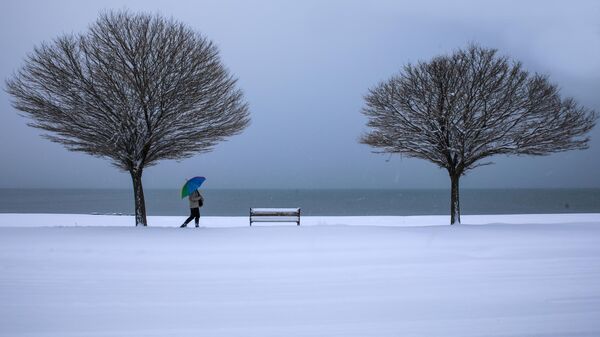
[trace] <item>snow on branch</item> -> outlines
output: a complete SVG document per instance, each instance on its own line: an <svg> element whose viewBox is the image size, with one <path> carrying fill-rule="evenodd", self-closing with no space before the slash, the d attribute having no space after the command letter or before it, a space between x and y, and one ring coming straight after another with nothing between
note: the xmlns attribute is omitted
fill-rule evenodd
<svg viewBox="0 0 600 337"><path fill-rule="evenodd" d="M589 138L585 135L594 127L597 117L596 113L579 105L571 98L561 98L557 86L550 83L546 76L531 74L522 69L521 64L498 55L496 50L473 45L450 55L437 57L430 61L405 66L403 71L369 90L365 98L366 103L362 113L368 117L369 132L362 137L361 142L391 153L399 153L428 160L443 168L460 175L469 170L489 163L478 163L483 159L497 154L543 155L555 152L587 148Z"/></svg>
<svg viewBox="0 0 600 337"><path fill-rule="evenodd" d="M32 126L48 131L46 137L74 151L81 151L95 156L109 158L114 165L126 171L139 170L163 159L179 159L211 150L214 145L227 137L240 133L249 123L248 108L241 91L236 88L236 81L221 63L217 47L209 40L178 22L158 16L125 12L106 12L83 34L62 36L49 43L45 43L35 49L26 60L25 64L7 83L7 90L14 98L13 106L32 119Z"/></svg>

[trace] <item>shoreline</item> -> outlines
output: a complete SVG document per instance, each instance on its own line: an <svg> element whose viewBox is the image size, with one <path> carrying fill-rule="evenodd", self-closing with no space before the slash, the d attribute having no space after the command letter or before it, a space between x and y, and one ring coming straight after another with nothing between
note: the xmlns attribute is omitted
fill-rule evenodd
<svg viewBox="0 0 600 337"><path fill-rule="evenodd" d="M15 227L134 227L134 220L132 215L62 214L35 213L0 213L0 228ZM344 226L393 227L449 226L449 215L412 215L408 216L301 216L301 226L329 226L333 225ZM563 213L559 214L501 214L479 215L461 215L462 225L509 224L550 224L591 223L600 224L600 213ZM203 216L200 222L201 226L207 228L249 227L249 221L248 216ZM148 216L148 227L178 227L188 215L183 214L179 216ZM296 227L295 223L264 223L252 227L291 226Z"/></svg>

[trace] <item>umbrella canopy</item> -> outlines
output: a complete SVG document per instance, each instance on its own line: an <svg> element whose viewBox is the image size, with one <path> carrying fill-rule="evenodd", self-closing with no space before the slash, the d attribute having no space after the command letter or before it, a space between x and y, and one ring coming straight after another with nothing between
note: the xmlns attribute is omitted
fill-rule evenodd
<svg viewBox="0 0 600 337"><path fill-rule="evenodd" d="M199 176L190 179L186 182L182 188L181 193L181 198L188 196L198 189L206 179L207 178Z"/></svg>

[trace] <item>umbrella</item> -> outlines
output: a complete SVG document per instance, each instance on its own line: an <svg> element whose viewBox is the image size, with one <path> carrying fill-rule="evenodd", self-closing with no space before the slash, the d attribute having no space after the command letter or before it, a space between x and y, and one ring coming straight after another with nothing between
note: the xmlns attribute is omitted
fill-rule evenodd
<svg viewBox="0 0 600 337"><path fill-rule="evenodd" d="M188 196L198 189L206 179L205 177L197 176L199 177L194 177L190 179L186 182L182 188L181 193L181 198Z"/></svg>

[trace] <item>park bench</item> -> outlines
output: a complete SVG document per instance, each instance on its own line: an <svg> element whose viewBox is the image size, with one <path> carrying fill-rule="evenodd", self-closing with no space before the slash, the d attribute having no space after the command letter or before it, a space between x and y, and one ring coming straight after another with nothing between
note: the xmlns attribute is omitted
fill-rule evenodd
<svg viewBox="0 0 600 337"><path fill-rule="evenodd" d="M300 208L250 208L250 225L251 227L253 222L296 222L299 227L300 223Z"/></svg>

